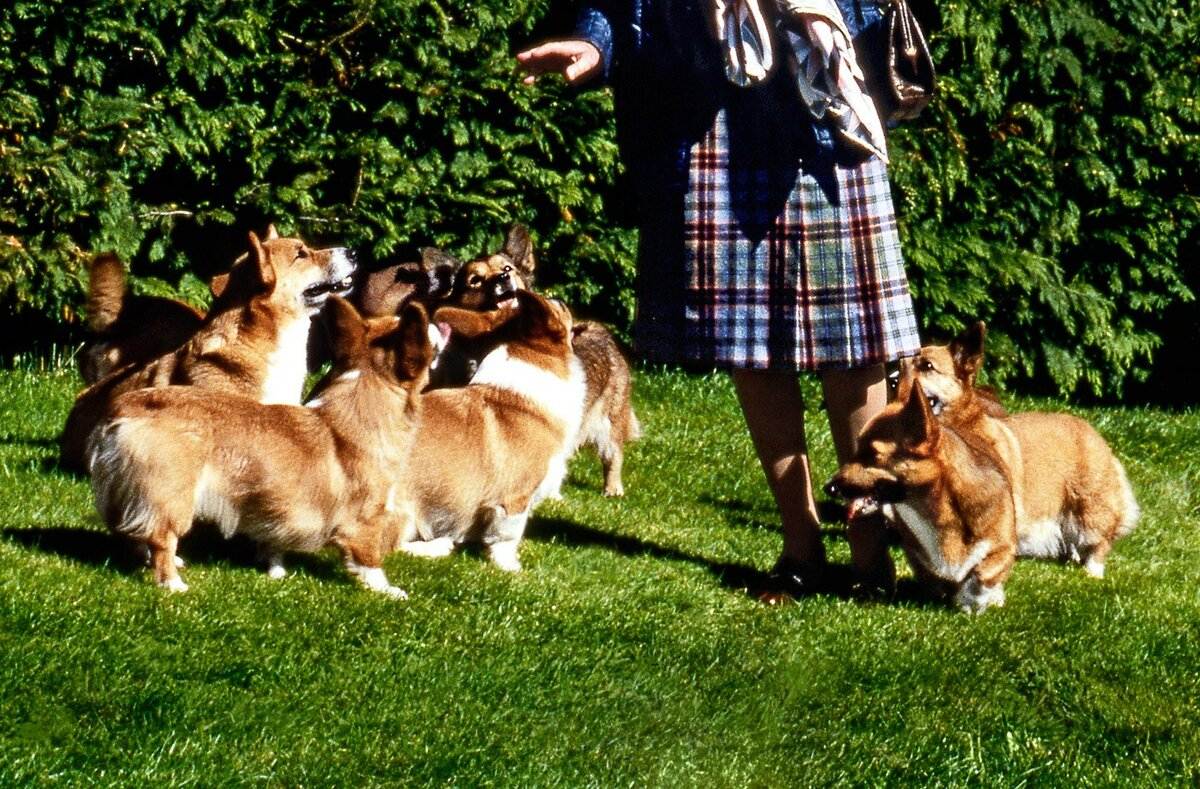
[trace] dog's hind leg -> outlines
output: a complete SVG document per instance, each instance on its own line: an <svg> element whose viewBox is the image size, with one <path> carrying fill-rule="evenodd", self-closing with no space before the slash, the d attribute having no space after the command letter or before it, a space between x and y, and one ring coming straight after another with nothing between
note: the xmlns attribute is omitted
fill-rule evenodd
<svg viewBox="0 0 1200 789"><path fill-rule="evenodd" d="M520 572L522 568L519 558L518 550L530 513L528 505L515 515L510 515L504 507L494 507L491 522L485 531L484 538L489 557L495 566L507 572Z"/></svg>
<svg viewBox="0 0 1200 789"><path fill-rule="evenodd" d="M165 520L152 531L148 541L151 554L151 561L157 585L173 592L183 592L189 589L178 573L177 556L178 534L169 521Z"/></svg>

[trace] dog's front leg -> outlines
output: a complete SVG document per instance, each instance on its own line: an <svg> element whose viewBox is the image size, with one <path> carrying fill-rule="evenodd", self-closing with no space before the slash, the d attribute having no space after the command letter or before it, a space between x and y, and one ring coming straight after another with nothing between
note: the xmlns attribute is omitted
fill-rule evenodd
<svg viewBox="0 0 1200 789"><path fill-rule="evenodd" d="M357 530L355 534L344 535L335 541L343 553L346 568L365 588L385 594L395 599L407 599L408 595L403 589L390 583L382 567L383 552L381 549L378 531L368 528Z"/></svg>

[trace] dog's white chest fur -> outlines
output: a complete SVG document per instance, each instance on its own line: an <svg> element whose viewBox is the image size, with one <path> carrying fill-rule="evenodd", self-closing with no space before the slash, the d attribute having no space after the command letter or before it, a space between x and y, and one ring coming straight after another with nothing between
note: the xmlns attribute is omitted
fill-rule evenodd
<svg viewBox="0 0 1200 789"><path fill-rule="evenodd" d="M307 350L310 319L302 315L280 329L278 347L267 358L267 369L260 400L263 404L300 404L307 371Z"/></svg>

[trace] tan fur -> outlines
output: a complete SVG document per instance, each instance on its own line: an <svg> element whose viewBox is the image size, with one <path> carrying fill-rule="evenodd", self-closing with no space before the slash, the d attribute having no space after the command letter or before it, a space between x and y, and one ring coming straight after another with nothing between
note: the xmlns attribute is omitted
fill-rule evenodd
<svg viewBox="0 0 1200 789"><path fill-rule="evenodd" d="M574 446L593 445L600 457L604 471L604 496L624 496L622 473L625 443L640 437L641 429L631 404L632 380L629 365L609 330L601 324L588 321L574 325L573 333L573 349L583 368L586 385L583 421Z"/></svg>
<svg viewBox="0 0 1200 789"><path fill-rule="evenodd" d="M517 548L532 508L560 484L582 411L583 385L581 373L571 352L569 312L528 291L519 291L514 307L482 313L450 307L438 310L433 320L450 328L451 336L461 333L486 351L475 379L466 387L431 390L425 394L423 416L413 448L410 468L421 471L411 476L417 519L402 548L426 556L443 555L462 542L479 541L487 545L493 561L504 570L520 570Z"/></svg>
<svg viewBox="0 0 1200 789"><path fill-rule="evenodd" d="M299 403L306 369L304 350L307 340L308 322L330 292L351 275L352 265L342 249L311 250L298 238L279 238L272 227L265 242L250 233L251 254L213 284L219 294L200 326L183 345L146 363L131 363L117 369L79 394L69 415L60 442L60 460L65 467L81 471L84 466L84 449L90 432L104 420L116 398L126 392L150 386L187 385L250 397L265 402Z"/></svg>
<svg viewBox="0 0 1200 789"><path fill-rule="evenodd" d="M80 371L85 383L93 384L115 369L124 365L145 363L180 346L195 333L203 320L203 314L187 303L167 298L132 295L128 293L124 266L116 255L103 252L89 263L89 285L86 309L88 326L93 335L79 356Z"/></svg>
<svg viewBox="0 0 1200 789"><path fill-rule="evenodd" d="M1140 512L1123 467L1099 433L1085 421L1071 415L1050 413L996 414L974 382L982 363L986 327L980 322L946 346L926 346L902 376L920 381L926 391L936 391L942 407L941 420L960 427L970 425L1001 445L1010 444L1017 449L1002 456L1012 471L1018 503L1018 556L1065 560L1083 565L1091 576L1101 577L1114 541L1133 530Z"/></svg>
<svg viewBox="0 0 1200 789"><path fill-rule="evenodd" d="M851 500L851 519L884 510L898 526L906 555L919 579L950 592L961 609L976 612L1005 603L1003 584L1010 574L1016 551L1016 520L1008 468L988 443L974 440L934 417L919 383L910 387L906 398L890 404L862 430L854 459L841 468L830 484L834 491Z"/></svg>
<svg viewBox="0 0 1200 789"><path fill-rule="evenodd" d="M244 533L273 551L315 551L329 544L341 549L348 569L370 588L400 597L404 592L387 584L380 563L411 527L412 504L403 482L419 408L419 395L432 355L423 307L408 307L402 317L363 322L351 306L336 297L332 306L337 324L338 375L315 406L266 405L228 393L175 386L129 392L116 399L111 420L93 434L89 455L96 506L111 529L149 546L157 584L171 589L186 590L176 568L175 548L197 517L216 521L224 534Z"/></svg>

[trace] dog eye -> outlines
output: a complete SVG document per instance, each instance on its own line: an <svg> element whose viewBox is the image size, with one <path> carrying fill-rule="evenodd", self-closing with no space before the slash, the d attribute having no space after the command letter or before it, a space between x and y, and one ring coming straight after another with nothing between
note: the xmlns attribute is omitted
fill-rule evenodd
<svg viewBox="0 0 1200 789"><path fill-rule="evenodd" d="M506 265L502 268L503 273L508 273L512 271L513 267L510 265Z"/></svg>
<svg viewBox="0 0 1200 789"><path fill-rule="evenodd" d="M934 365L928 359L922 358L917 361L916 366L919 371L924 372L931 371L934 369Z"/></svg>
<svg viewBox="0 0 1200 789"><path fill-rule="evenodd" d="M468 285L471 287L479 287L483 282L483 278L478 275L472 275L468 280Z"/></svg>
<svg viewBox="0 0 1200 789"><path fill-rule="evenodd" d="M295 259L298 260L306 258L310 255L306 248L301 248L296 254Z"/></svg>

